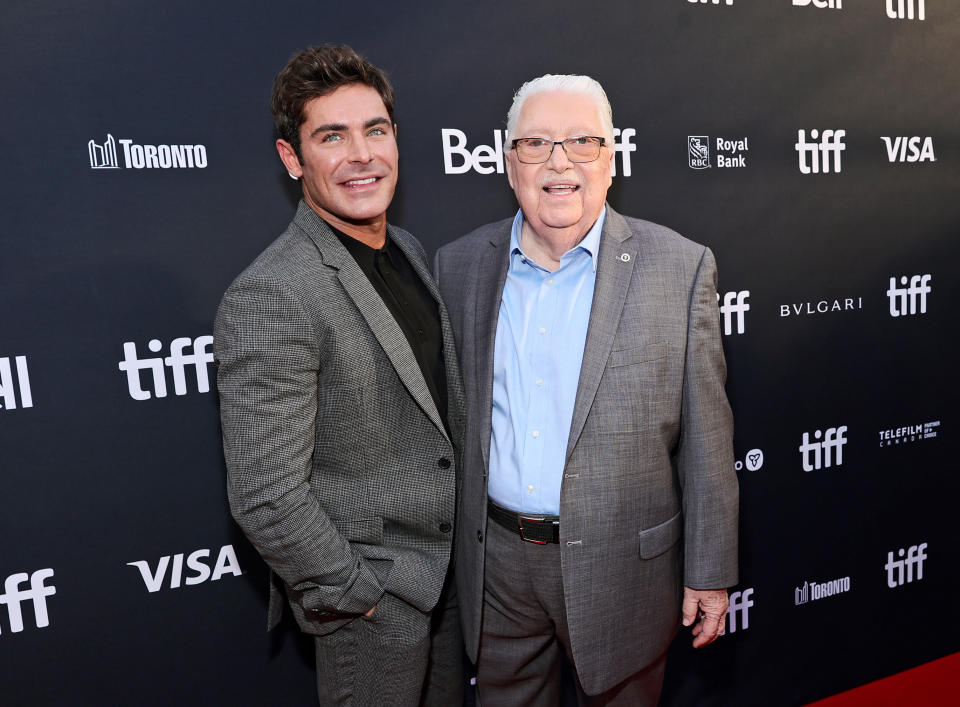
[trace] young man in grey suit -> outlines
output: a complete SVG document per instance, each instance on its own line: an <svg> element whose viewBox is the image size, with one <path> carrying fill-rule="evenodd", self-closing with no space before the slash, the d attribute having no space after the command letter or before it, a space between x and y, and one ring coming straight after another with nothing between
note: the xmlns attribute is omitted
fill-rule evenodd
<svg viewBox="0 0 960 707"><path fill-rule="evenodd" d="M393 91L384 73L346 47L320 46L299 52L275 79L271 104L280 138L275 142L285 169L302 183L303 198L289 227L228 287L215 322L215 345L229 498L232 514L282 585L300 629L315 636L318 692L321 704L459 705L461 697L461 641L450 564L457 492L463 397L449 320L420 245L411 235L387 223L385 213L396 188L398 156ZM275 625L283 608L272 582L269 625Z"/></svg>
<svg viewBox="0 0 960 707"><path fill-rule="evenodd" d="M434 269L452 319L468 399L457 578L468 653L477 663L478 692L483 706L558 704L560 665L566 655L574 669L581 704L656 705L661 689L667 648L681 624L693 626L694 646L706 645L723 632L728 588L737 582L738 491L732 448L732 416L724 390L725 370L716 304L716 267L711 251L653 223L624 217L605 204L614 155L612 113L602 86L587 76L545 76L522 85L508 114L506 170L521 209L513 218L484 226L438 251Z"/></svg>

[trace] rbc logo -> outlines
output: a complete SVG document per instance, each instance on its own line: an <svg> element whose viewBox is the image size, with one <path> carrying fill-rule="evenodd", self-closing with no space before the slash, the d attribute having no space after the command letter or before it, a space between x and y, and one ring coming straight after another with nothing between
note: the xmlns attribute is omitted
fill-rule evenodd
<svg viewBox="0 0 960 707"><path fill-rule="evenodd" d="M724 326L724 335L731 335L733 332L733 320L735 314L736 316L737 329L736 334L743 334L745 331L745 313L750 310L750 306L746 301L750 295L750 291L732 291L724 294L723 299L723 304L718 306ZM720 293L717 293L718 305L720 298Z"/></svg>
<svg viewBox="0 0 960 707"><path fill-rule="evenodd" d="M215 581L219 579L225 574L242 575L233 546L225 545L220 550L212 573L205 559L210 557L211 551L207 549L200 549L189 554L186 559L187 568L195 573L184 578L183 573L184 553L178 553L173 556L173 566L170 573L169 588L181 588L181 582L186 585L196 585L208 580ZM171 557L165 555L159 559L156 571L151 571L149 563L145 560L130 562L126 565L137 567L148 591L153 594L162 588Z"/></svg>
<svg viewBox="0 0 960 707"><path fill-rule="evenodd" d="M889 288L886 293L889 299L891 317L896 317L916 314L918 310L917 303L919 295L919 314L926 314L926 295L933 291L929 284L932 279L930 274L923 275L915 275L909 278L909 287L907 287L908 280L907 276L902 276L899 281L905 287L896 287L896 277L891 277Z"/></svg>
<svg viewBox="0 0 960 707"><path fill-rule="evenodd" d="M705 169L711 167L709 144L709 138L706 136L688 136L688 163L691 168L696 169Z"/></svg>
<svg viewBox="0 0 960 707"><path fill-rule="evenodd" d="M167 397L167 389L164 365L172 369L175 395L180 396L187 395L186 366L194 366L198 393L205 393L209 391L209 381L207 365L215 360L213 354L209 349L213 342L213 336L205 335L192 339L185 337L174 339L170 345L170 356L139 359L135 342L127 342L123 344L125 358L118 365L119 369L127 374L129 394L134 400L146 400L151 398L151 391L142 389L140 371L148 368L152 372L153 394L158 398ZM149 350L155 353L160 353L163 344L155 338L148 343ZM188 347L192 349L192 353L184 353Z"/></svg>
<svg viewBox="0 0 960 707"><path fill-rule="evenodd" d="M841 154L846 148L842 138L846 135L846 130L823 130L822 135L815 129L810 131L810 138L815 141L819 138L819 142L806 142L806 131L801 129L798 133L798 141L794 147L799 154L799 170L804 174L829 173L832 154L833 172L837 173L841 172Z"/></svg>
<svg viewBox="0 0 960 707"><path fill-rule="evenodd" d="M0 358L0 409L12 410L17 408L17 392L19 392L21 408L28 408L33 407L32 395L26 356L16 356L14 360L18 386L14 387L13 371L9 357Z"/></svg>
<svg viewBox="0 0 960 707"><path fill-rule="evenodd" d="M799 448L802 458L802 465L805 472L834 466L832 450L836 450L835 466L840 466L843 462L842 450L847 441L844 435L847 430L847 426L842 426L835 428L828 428L823 434L820 429L815 431L814 438L819 441L823 437L823 441L810 442L809 433L803 432L803 441ZM810 460L810 452L813 452L813 464Z"/></svg>
<svg viewBox="0 0 960 707"><path fill-rule="evenodd" d="M4 594L0 595L0 604L6 604L11 633L23 632L24 628L21 604L28 600L32 601L36 628L43 628L49 626L49 619L46 602L46 597L56 594L55 586L45 585L45 581L54 575L54 571L49 568L36 571L29 575L25 573L16 573L7 577L4 583ZM20 585L29 580L31 588L24 590L20 590Z"/></svg>

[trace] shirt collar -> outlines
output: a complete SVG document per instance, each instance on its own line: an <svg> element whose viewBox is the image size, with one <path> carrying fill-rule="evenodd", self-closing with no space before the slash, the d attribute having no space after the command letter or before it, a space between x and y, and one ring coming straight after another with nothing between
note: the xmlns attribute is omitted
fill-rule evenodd
<svg viewBox="0 0 960 707"><path fill-rule="evenodd" d="M606 211L605 204L600 215L582 241L563 255L573 252L579 249L588 253L591 257L593 271L596 272L601 233L605 221ZM519 208L512 225L510 243L510 254L519 254L523 257L532 261L523 251L520 242L523 220L523 211Z"/></svg>

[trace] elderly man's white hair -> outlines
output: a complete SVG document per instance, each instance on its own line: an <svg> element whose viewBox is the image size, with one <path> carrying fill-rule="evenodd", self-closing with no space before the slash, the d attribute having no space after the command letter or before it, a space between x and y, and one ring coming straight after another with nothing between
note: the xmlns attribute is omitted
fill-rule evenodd
<svg viewBox="0 0 960 707"><path fill-rule="evenodd" d="M612 150L614 145L612 110L606 94L599 82L589 76L581 75L559 75L547 74L524 83L515 93L512 104L507 115L507 147L511 144L512 140L519 137L531 137L515 135L516 122L527 98L537 93L557 91L562 91L582 94L593 100L598 107L603 126L607 146ZM551 136L555 138L574 136Z"/></svg>

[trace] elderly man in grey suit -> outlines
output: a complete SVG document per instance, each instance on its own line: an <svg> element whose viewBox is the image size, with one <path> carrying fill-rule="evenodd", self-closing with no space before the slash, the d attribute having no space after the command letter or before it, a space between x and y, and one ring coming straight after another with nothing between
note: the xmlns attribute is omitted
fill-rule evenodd
<svg viewBox="0 0 960 707"><path fill-rule="evenodd" d="M655 705L660 696L667 648L681 625L693 625L694 646L706 645L722 631L729 587L737 582L738 490L732 448L732 416L724 390L725 370L716 305L716 267L711 251L653 223L624 217L605 204L614 154L612 112L603 88L589 76L544 76L522 85L508 114L506 170L520 207L515 217L484 226L439 250L434 269L452 318L467 397L467 426L457 576L467 651L477 663L478 692L483 705L553 705L559 701L561 661L571 661L581 704Z"/></svg>
<svg viewBox="0 0 960 707"><path fill-rule="evenodd" d="M421 246L411 235L387 223L385 213L395 191L398 158L393 91L384 73L346 47L320 46L299 52L275 79L271 103L280 138L275 144L288 173L302 182L303 198L289 227L229 286L216 317L215 342L229 501L233 515L285 591L299 628L315 637L318 694L321 703L377 705L458 704L461 698L461 639L450 567L459 464L456 451L463 427L463 391L455 359L452 330ZM282 609L272 584L269 624L274 626Z"/></svg>

